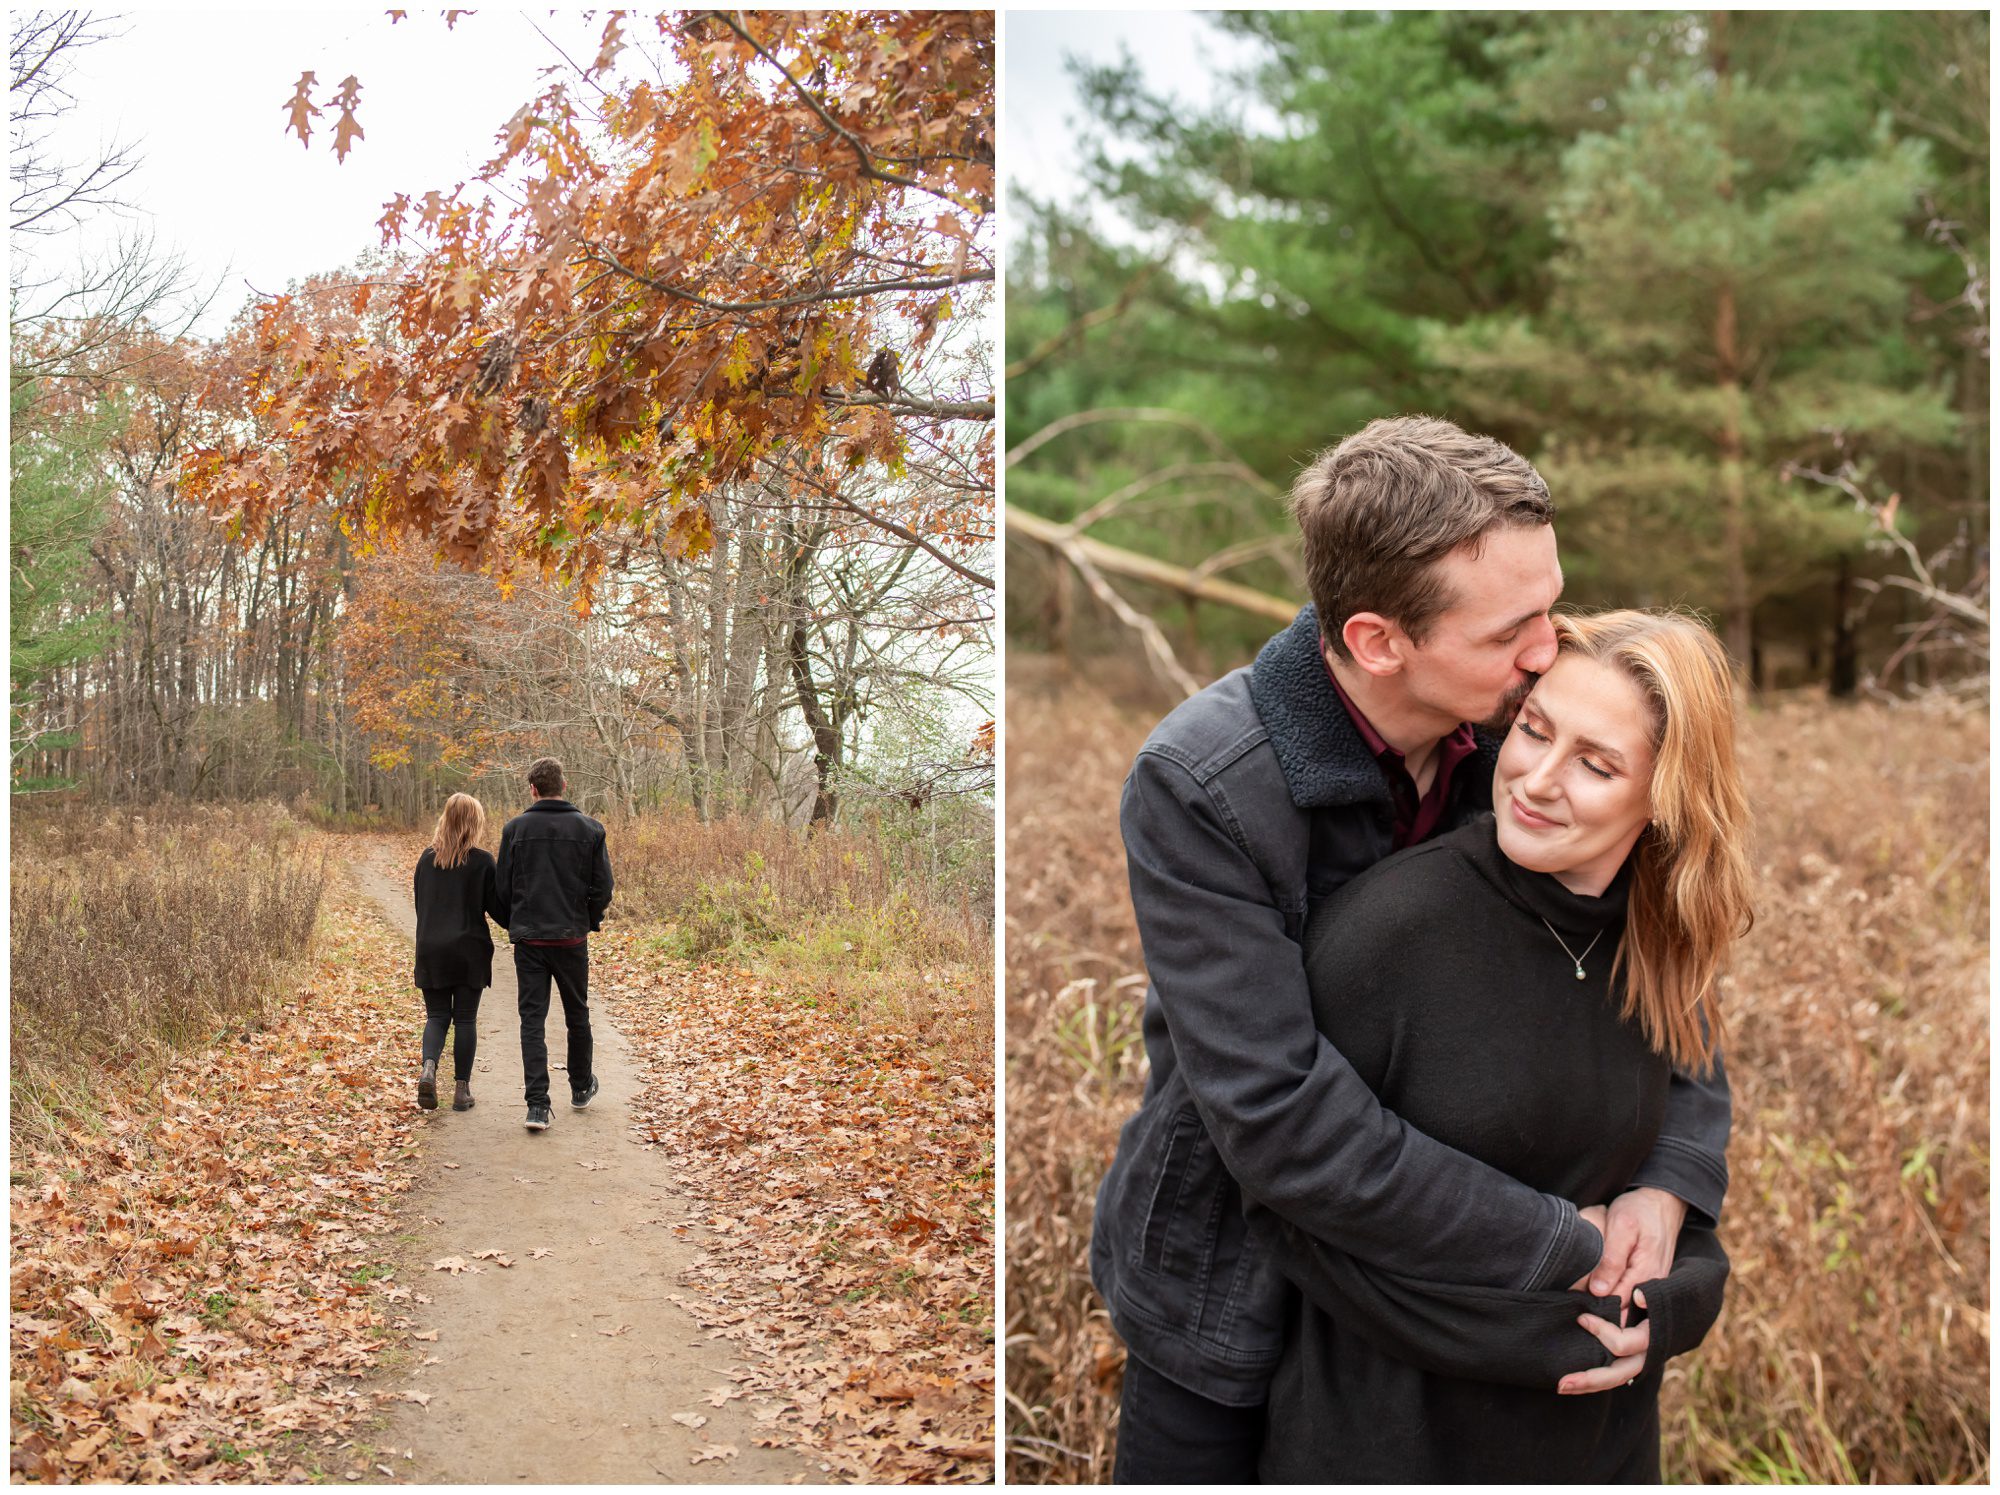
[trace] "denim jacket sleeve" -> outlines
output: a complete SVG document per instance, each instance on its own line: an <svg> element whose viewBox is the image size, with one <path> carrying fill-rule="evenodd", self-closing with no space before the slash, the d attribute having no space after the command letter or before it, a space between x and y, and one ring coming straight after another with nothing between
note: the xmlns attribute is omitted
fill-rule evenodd
<svg viewBox="0 0 2000 1495"><path fill-rule="evenodd" d="M1265 876L1237 834L1233 811L1212 776L1203 783L1179 763L1142 751L1125 786L1121 814L1132 894L1145 956L1181 1071L1220 1158L1245 1194L1330 1246L1437 1282L1535 1290L1576 1280L1598 1262L1602 1238L1568 1201L1544 1194L1413 1129L1384 1109L1362 1079L1315 1028L1301 953Z"/></svg>
<svg viewBox="0 0 2000 1495"><path fill-rule="evenodd" d="M608 853L607 841L600 826L596 839L586 895L590 930L595 931L600 927L602 918L611 904L614 884Z"/></svg>
<svg viewBox="0 0 2000 1495"><path fill-rule="evenodd" d="M1365 1263L1307 1237L1297 1228L1266 1212L1252 1221L1292 1280L1338 1327L1429 1373L1551 1391L1564 1376L1610 1364L1610 1351L1576 1320L1586 1312L1617 1324L1620 1300L1568 1290L1510 1291L1425 1281ZM1729 1262L1712 1231L1692 1225L1684 1227L1669 1274L1639 1286L1647 1305L1632 1321L1650 1318L1652 1330L1644 1369L1651 1371L1699 1344L1719 1315Z"/></svg>
<svg viewBox="0 0 2000 1495"><path fill-rule="evenodd" d="M499 893L497 863L489 863L485 870L482 888L482 906L486 914L500 929L505 930L508 924L508 910Z"/></svg>

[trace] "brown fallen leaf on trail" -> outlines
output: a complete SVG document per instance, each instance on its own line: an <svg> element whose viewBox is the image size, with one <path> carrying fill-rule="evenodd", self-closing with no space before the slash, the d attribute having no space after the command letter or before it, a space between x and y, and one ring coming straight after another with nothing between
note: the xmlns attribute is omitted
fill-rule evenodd
<svg viewBox="0 0 2000 1495"><path fill-rule="evenodd" d="M475 1252L474 1257L479 1260L493 1260L499 1267L506 1268L513 1266L513 1260L501 1250L489 1248Z"/></svg>
<svg viewBox="0 0 2000 1495"><path fill-rule="evenodd" d="M632 1326L628 1324L624 1324L612 1329L600 1329L595 1332L608 1337L618 1337L628 1332Z"/></svg>
<svg viewBox="0 0 2000 1495"><path fill-rule="evenodd" d="M514 1182L526 1185L539 1185L542 1181L519 1175L513 1175Z"/></svg>
<svg viewBox="0 0 2000 1495"><path fill-rule="evenodd" d="M431 1394L412 1390L405 1390L397 1393L399 1399L425 1407L431 1399Z"/></svg>
<svg viewBox="0 0 2000 1495"><path fill-rule="evenodd" d="M737 1457L738 1449L732 1444L718 1444L703 1447L691 1454L690 1463L695 1464Z"/></svg>
<svg viewBox="0 0 2000 1495"><path fill-rule="evenodd" d="M530 1259L540 1259L554 1256L552 1248L544 1247L531 1248Z"/></svg>
<svg viewBox="0 0 2000 1495"><path fill-rule="evenodd" d="M86 1466L112 1437L112 1429L108 1426L99 1428L93 1433L70 1444L63 1449L62 1457L65 1462Z"/></svg>
<svg viewBox="0 0 2000 1495"><path fill-rule="evenodd" d="M597 1171L605 1169L608 1165L600 1161L592 1160L579 1160L578 1166L588 1171Z"/></svg>
<svg viewBox="0 0 2000 1495"><path fill-rule="evenodd" d="M441 1165L446 1169L455 1170L461 1169L462 1164L451 1162L446 1162Z"/></svg>
<svg viewBox="0 0 2000 1495"><path fill-rule="evenodd" d="M454 1256L449 1256L436 1260L433 1264L433 1270L444 1270L456 1275L466 1270L468 1265L462 1257Z"/></svg>
<svg viewBox="0 0 2000 1495"><path fill-rule="evenodd" d="M723 1406L730 1400L742 1397L744 1393L740 1387L716 1387L709 1392L707 1399L709 1405L718 1408Z"/></svg>
<svg viewBox="0 0 2000 1495"><path fill-rule="evenodd" d="M705 1415L690 1413L676 1413L671 1415L671 1420L692 1429L698 1430L707 1424L708 1419Z"/></svg>
<svg viewBox="0 0 2000 1495"><path fill-rule="evenodd" d="M436 1342L439 1336L439 1331L435 1329L415 1333L411 1336L414 1340L428 1342Z"/></svg>

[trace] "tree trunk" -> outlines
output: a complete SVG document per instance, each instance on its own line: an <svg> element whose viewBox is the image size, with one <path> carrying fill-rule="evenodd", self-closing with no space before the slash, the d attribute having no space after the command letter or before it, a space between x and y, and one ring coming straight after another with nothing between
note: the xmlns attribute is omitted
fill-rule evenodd
<svg viewBox="0 0 2000 1495"><path fill-rule="evenodd" d="M1713 332L1722 415L1718 436L1724 549L1724 641L1740 682L1751 655L1752 603L1747 567L1748 531L1742 411L1741 364L1734 276L1727 273L1717 293ZM1730 61L1728 47L1728 11L1715 11L1711 31L1711 62L1717 81L1725 160L1729 160ZM1717 190L1725 203L1733 201L1734 185L1726 164Z"/></svg>
<svg viewBox="0 0 2000 1495"><path fill-rule="evenodd" d="M1858 656L1856 620L1851 599L1852 583L1850 558L1844 553L1838 558L1833 604L1833 635L1828 683L1829 696L1833 699L1851 699L1858 689Z"/></svg>
<svg viewBox="0 0 2000 1495"><path fill-rule="evenodd" d="M794 684L802 712L813 737L816 794L808 829L813 831L831 823L838 808L833 779L839 761L840 731L824 712L811 671L808 630L803 617L795 617L789 636L789 653Z"/></svg>

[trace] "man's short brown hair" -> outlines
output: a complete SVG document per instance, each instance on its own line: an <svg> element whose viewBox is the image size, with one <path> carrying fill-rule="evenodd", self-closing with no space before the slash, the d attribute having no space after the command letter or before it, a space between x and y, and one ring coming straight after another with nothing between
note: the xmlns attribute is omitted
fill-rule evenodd
<svg viewBox="0 0 2000 1495"><path fill-rule="evenodd" d="M1527 461L1494 438L1471 434L1440 418L1413 416L1377 420L1318 456L1293 485L1290 508L1301 529L1308 585L1323 636L1339 658L1350 657L1341 630L1354 614L1373 611L1396 623L1419 645L1454 600L1437 564L1442 558L1500 526L1527 527L1551 523L1555 512L1545 482Z"/></svg>
<svg viewBox="0 0 2000 1495"><path fill-rule="evenodd" d="M545 798L561 796L565 787L564 769L559 761L545 756L531 764L527 772L527 780L538 795Z"/></svg>

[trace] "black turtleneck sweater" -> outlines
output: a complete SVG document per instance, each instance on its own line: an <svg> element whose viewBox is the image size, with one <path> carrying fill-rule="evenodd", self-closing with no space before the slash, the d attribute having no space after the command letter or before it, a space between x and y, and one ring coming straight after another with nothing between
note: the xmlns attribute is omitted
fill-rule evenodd
<svg viewBox="0 0 2000 1495"><path fill-rule="evenodd" d="M1316 1022L1388 1108L1422 1133L1580 1206L1608 1203L1650 1154L1663 1114L1671 1068L1618 1013L1624 987L1608 978L1623 928L1629 872L1596 899L1571 893L1552 877L1523 870L1500 853L1491 816L1387 859L1315 908L1305 944ZM1556 1395L1562 1375L1607 1364L1611 1356L1575 1319L1586 1310L1616 1321L1616 1302L1563 1291L1515 1292L1418 1281L1329 1249L1264 1211L1252 1217L1303 1296L1296 1301L1269 1404L1262 1476L1270 1482L1658 1481L1657 1386L1666 1358L1698 1344L1719 1311L1727 1264L1709 1231L1685 1229L1671 1275L1646 1286L1654 1346L1633 1386L1582 1397ZM1596 937L1579 982L1574 958Z"/></svg>

